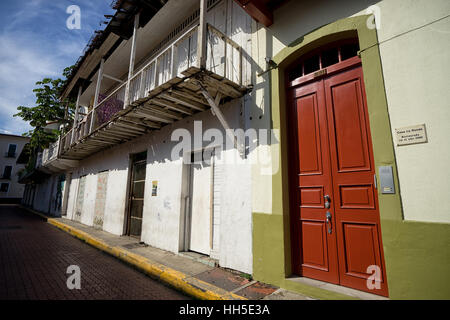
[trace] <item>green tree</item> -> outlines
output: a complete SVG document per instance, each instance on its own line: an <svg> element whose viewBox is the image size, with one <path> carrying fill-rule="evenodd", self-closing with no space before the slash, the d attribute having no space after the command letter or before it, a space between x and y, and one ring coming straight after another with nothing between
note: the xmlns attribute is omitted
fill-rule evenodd
<svg viewBox="0 0 450 320"><path fill-rule="evenodd" d="M20 106L17 108L19 112L13 117L20 117L25 121L29 122L33 129L23 135L30 137L30 148L37 151L47 148L49 144L57 140L58 136L65 133L58 130L54 130L50 132L44 129L48 122L57 121L62 124L71 124L75 107L74 99L70 99L60 100L60 95L74 66L64 68L63 75L64 79L59 79L44 78L43 80L36 82L37 87L33 91L36 96L36 105L32 107ZM68 113L66 116L66 104L68 107Z"/></svg>

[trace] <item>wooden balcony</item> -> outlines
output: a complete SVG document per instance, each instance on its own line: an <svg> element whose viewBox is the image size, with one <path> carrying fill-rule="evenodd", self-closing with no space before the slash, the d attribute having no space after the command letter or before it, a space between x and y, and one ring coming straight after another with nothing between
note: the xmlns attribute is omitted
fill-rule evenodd
<svg viewBox="0 0 450 320"><path fill-rule="evenodd" d="M103 149L128 141L169 124L216 106L223 99L232 99L242 97L248 90L243 79L243 52L239 45L211 25L206 25L206 68L200 70L197 47L199 24L190 28L179 37L162 49L146 64L125 81L104 97L99 96L99 103L69 132L61 138L61 145L59 149L59 157L65 159L82 159Z"/></svg>
<svg viewBox="0 0 450 320"><path fill-rule="evenodd" d="M49 173L53 173L62 172L66 170L77 166L79 161L75 160L63 159L58 157L58 153L60 152L60 139L55 142L50 144L49 147L43 150L42 153L39 153L36 163L36 168L38 168L44 172Z"/></svg>

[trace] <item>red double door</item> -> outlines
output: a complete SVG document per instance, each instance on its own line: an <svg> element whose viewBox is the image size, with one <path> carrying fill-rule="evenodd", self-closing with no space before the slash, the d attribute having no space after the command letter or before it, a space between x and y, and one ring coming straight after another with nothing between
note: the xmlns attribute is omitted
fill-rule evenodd
<svg viewBox="0 0 450 320"><path fill-rule="evenodd" d="M295 271L303 276L387 296L387 289L382 246L377 194L374 179L375 169L361 65L357 64L350 69L343 70L314 81L289 88L290 103L291 144L290 157L291 203L294 210L293 217L294 231L293 235L294 265Z"/></svg>

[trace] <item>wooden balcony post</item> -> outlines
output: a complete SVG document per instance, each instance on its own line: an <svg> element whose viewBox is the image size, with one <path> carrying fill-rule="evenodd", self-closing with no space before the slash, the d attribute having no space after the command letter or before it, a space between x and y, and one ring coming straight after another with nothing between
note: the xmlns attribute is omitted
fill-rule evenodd
<svg viewBox="0 0 450 320"><path fill-rule="evenodd" d="M124 108L125 108L129 105L130 95L130 83L134 73L135 56L136 50L136 44L137 32L139 25L139 23L140 13L137 13L134 20L134 27L132 39L130 59L128 77L125 90L124 104Z"/></svg>
<svg viewBox="0 0 450 320"><path fill-rule="evenodd" d="M58 147L56 153L57 151L57 157L59 158L61 156L62 152L62 135L60 134L58 138Z"/></svg>
<svg viewBox="0 0 450 320"><path fill-rule="evenodd" d="M206 69L207 53L206 39L207 37L207 25L206 21L207 5L207 0L200 0L200 23L198 31L197 52L198 60L200 69Z"/></svg>
<svg viewBox="0 0 450 320"><path fill-rule="evenodd" d="M94 103L91 116L91 120L90 124L89 133L92 132L94 126L95 120L95 113L96 107L97 109L99 95L101 86L101 82L103 77L104 59L102 57L100 64L96 86L95 94L94 99Z"/></svg>
<svg viewBox="0 0 450 320"><path fill-rule="evenodd" d="M71 144L73 144L75 128L76 128L78 124L79 110L79 103L82 90L82 86L80 84L78 91L76 103L75 108L75 112L73 125L72 129L71 140Z"/></svg>

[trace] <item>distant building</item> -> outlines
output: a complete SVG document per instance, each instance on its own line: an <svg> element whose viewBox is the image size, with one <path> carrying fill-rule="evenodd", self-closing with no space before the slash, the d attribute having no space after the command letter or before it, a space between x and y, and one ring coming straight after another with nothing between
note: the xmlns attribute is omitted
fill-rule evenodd
<svg viewBox="0 0 450 320"><path fill-rule="evenodd" d="M25 167L25 163L17 163L18 157L27 142L28 144L29 138L21 136L5 134L0 134L0 203L18 203L22 198L24 190L24 186L18 183L18 173Z"/></svg>

